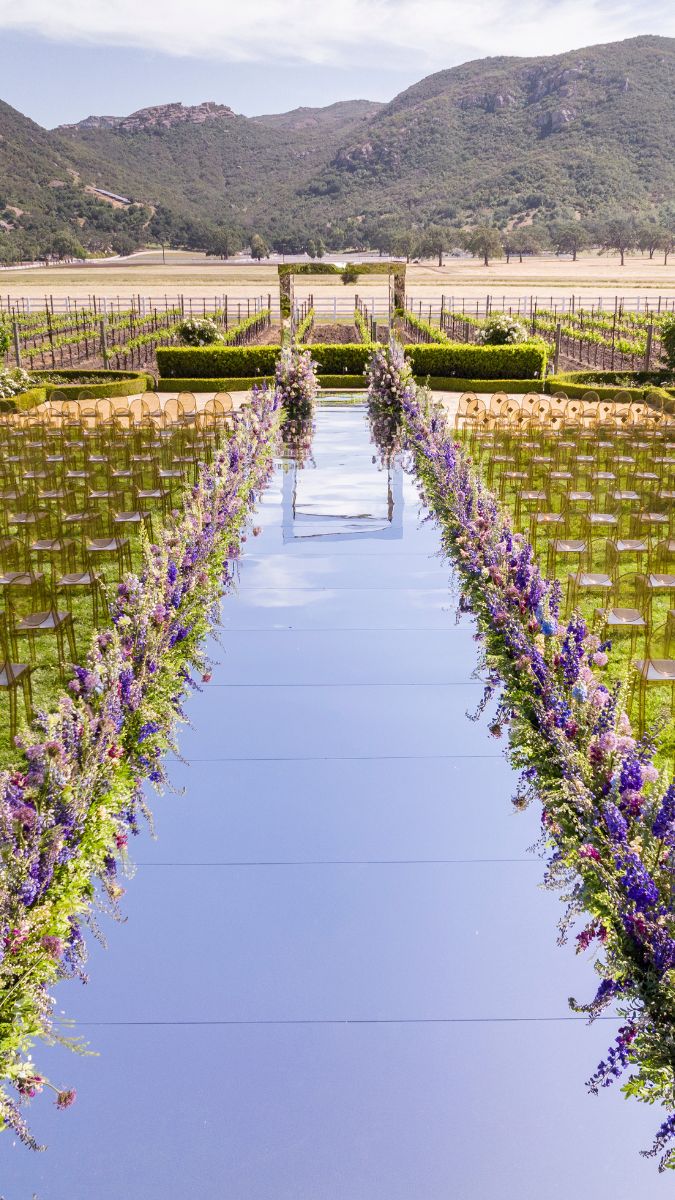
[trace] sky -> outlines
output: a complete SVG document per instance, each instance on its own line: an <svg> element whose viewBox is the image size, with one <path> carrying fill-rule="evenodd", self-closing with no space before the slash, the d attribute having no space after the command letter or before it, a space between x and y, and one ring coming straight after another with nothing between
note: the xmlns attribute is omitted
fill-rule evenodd
<svg viewBox="0 0 675 1200"><path fill-rule="evenodd" d="M365 98L384 101L431 72L488 55L541 55L649 33L675 37L675 4L670 0L642 0L639 5L618 0L523 0L516 8L510 0L357 0L328 3L317 0L257 0L253 6L230 0L193 0L187 5L164 0L29 0L0 0L0 98L47 127L81 119L91 113L124 115L142 106L179 100L189 104L212 99L247 115L332 103L338 99Z"/></svg>

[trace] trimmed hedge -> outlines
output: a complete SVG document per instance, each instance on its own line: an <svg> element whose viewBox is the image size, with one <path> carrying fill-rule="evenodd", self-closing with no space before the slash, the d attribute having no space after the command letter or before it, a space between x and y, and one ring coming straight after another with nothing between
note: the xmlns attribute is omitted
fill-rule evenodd
<svg viewBox="0 0 675 1200"><path fill-rule="evenodd" d="M479 345L459 343L437 344L419 344L404 347L410 359L416 376L428 376L467 380L476 379L492 381L504 379L541 379L545 377L548 350L544 342L534 340L514 345Z"/></svg>
<svg viewBox="0 0 675 1200"><path fill-rule="evenodd" d="M280 352L280 346L260 346L230 347L219 346L196 347L159 347L156 352L159 376L165 380L206 378L210 379L241 378L273 375Z"/></svg>
<svg viewBox="0 0 675 1200"><path fill-rule="evenodd" d="M441 377L415 377L418 383L427 383L432 390L443 391L490 393L501 391L514 394L524 394L528 392L540 392L544 391L545 386L541 379L468 379Z"/></svg>
<svg viewBox="0 0 675 1200"><path fill-rule="evenodd" d="M78 399L81 393L85 392L93 398L122 396L153 389L155 385L154 377L146 373L115 371L91 371L91 377L99 382L85 383L67 383L55 384L46 382L10 398L0 401L0 411L25 411L42 403L56 393L67 399ZM77 379L90 373L85 371L65 370L56 372L31 372L32 377L39 379L57 373L65 379Z"/></svg>
<svg viewBox="0 0 675 1200"><path fill-rule="evenodd" d="M157 383L157 391L162 392L177 392L184 391L196 393L203 392L217 392L248 391L256 384L273 383L273 376L243 376L237 377L199 378L195 377L177 378L160 378Z"/></svg>
<svg viewBox="0 0 675 1200"><path fill-rule="evenodd" d="M0 399L0 412L7 412L26 411L34 407L43 402L46 398L46 389L43 387L27 390L14 396Z"/></svg>
<svg viewBox="0 0 675 1200"><path fill-rule="evenodd" d="M256 384L267 382L272 385L274 381L272 376L256 376L254 377L206 378L160 378L157 385L158 392L167 392L190 391L194 393L226 391L248 391ZM322 389L359 388L366 388L365 380L363 374L353 375L320 375L320 385Z"/></svg>
<svg viewBox="0 0 675 1200"><path fill-rule="evenodd" d="M421 377L432 376L465 381L474 378L484 380L520 379L531 380L545 376L547 348L544 342L534 341L516 345L498 346L482 346L460 343L406 346L405 350L412 362L414 374ZM162 347L157 350L158 370L163 380L252 378L272 375L281 348L276 346L220 347ZM316 344L308 347L319 366L319 375L357 375L363 374L372 349L365 344L348 343L335 345Z"/></svg>
<svg viewBox="0 0 675 1200"><path fill-rule="evenodd" d="M670 411L675 407L675 389L668 389L651 384L639 387L629 387L619 383L608 382L603 384L587 379L588 372L569 372L549 376L546 381L546 391L550 393L557 391L565 392L569 398L580 398L589 392L593 392L602 400L613 400L618 392L627 393L635 402L643 402L647 394L658 395L663 401L666 408ZM617 378L611 372L610 378ZM596 381L600 373L595 373Z"/></svg>

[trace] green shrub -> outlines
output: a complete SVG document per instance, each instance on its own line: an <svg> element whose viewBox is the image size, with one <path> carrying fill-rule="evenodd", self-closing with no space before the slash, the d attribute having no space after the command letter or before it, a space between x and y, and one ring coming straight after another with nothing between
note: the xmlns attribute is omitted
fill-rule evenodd
<svg viewBox="0 0 675 1200"><path fill-rule="evenodd" d="M192 378L206 378L213 379L273 375L276 362L280 354L280 346L257 346L231 347L222 346L191 348L179 347L161 347L157 349L157 361L159 374L165 380Z"/></svg>
<svg viewBox="0 0 675 1200"><path fill-rule="evenodd" d="M544 379L547 359L547 347L544 342L533 340L519 345L481 346L472 344L452 343L433 345L418 344L404 348L410 359L416 376L431 376L449 378L489 380L510 379Z"/></svg>
<svg viewBox="0 0 675 1200"><path fill-rule="evenodd" d="M449 343L441 345L413 345L405 348L412 362L414 374L419 377L436 376L462 379L533 379L542 377L545 372L547 349L544 342L533 341L516 346L483 346ZM216 346L199 348L169 347L157 348L158 371L165 381L190 378L224 379L272 376L281 350L276 346L226 347ZM333 345L317 344L311 346L312 356L319 365L319 374L362 376L371 352L371 346L355 343Z"/></svg>
<svg viewBox="0 0 675 1200"><path fill-rule="evenodd" d="M199 378L195 377L175 378L160 378L156 388L160 392L177 392L184 391L196 393L211 392L219 392L248 391L256 384L260 385L267 381L272 386L274 382L274 376L257 376L245 377L235 377Z"/></svg>
<svg viewBox="0 0 675 1200"><path fill-rule="evenodd" d="M428 385L432 390L439 391L473 392L490 394L502 391L508 394L524 394L528 392L542 392L544 387L541 379L470 379L443 377L422 377L416 376L416 382Z"/></svg>
<svg viewBox="0 0 675 1200"><path fill-rule="evenodd" d="M658 386L656 382L651 384L647 381L641 386L628 386L620 379L620 373L582 372L566 372L549 376L546 382L546 390L550 393L558 391L564 392L569 398L579 398L589 392L593 392L602 400L613 400L618 392L627 393L634 401L642 402L647 394L658 394L671 403L673 398L667 389ZM625 373L627 378L634 378L630 373ZM603 375L608 376L603 380Z"/></svg>

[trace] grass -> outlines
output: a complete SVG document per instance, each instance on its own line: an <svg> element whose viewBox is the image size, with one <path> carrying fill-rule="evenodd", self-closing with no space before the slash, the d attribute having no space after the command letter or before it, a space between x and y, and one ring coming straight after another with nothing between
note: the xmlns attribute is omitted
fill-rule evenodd
<svg viewBox="0 0 675 1200"><path fill-rule="evenodd" d="M200 253L167 250L165 263L160 250L148 250L124 259L77 265L67 264L23 270L0 270L0 294L44 299L45 295L72 296L128 294L206 296L227 292L243 295L278 294L278 259L257 263L210 258ZM498 288L522 295L531 290L555 295L584 293L595 300L603 289L631 297L645 292L675 296L675 255L666 267L660 255L651 260L644 254L628 254L623 269L617 256L592 253L579 256L577 263L550 255L527 258L521 264L516 257L507 264L505 259L494 260L486 269L478 259L448 257L441 268L432 260L407 265L407 289L421 299L425 294L482 297ZM356 284L347 286L333 276L319 275L296 277L295 292L298 298L321 289L321 294L341 297L370 294L387 295L387 277L362 276Z"/></svg>

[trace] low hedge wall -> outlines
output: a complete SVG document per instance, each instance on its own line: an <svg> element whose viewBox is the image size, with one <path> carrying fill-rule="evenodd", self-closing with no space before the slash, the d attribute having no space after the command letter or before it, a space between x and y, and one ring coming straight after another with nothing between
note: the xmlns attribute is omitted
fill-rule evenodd
<svg viewBox="0 0 675 1200"><path fill-rule="evenodd" d="M539 340L516 345L496 346L482 346L460 343L406 346L405 350L412 362L415 375L423 377L429 376L465 380L474 378L484 380L521 379L530 381L545 376L547 356L547 345ZM252 378L272 375L281 348L272 346L230 347L162 347L157 350L158 370L163 380ZM363 374L372 349L365 344L348 343L336 345L315 344L308 347L319 366L319 375Z"/></svg>
<svg viewBox="0 0 675 1200"><path fill-rule="evenodd" d="M427 383L432 390L442 391L488 393L502 392L517 394L524 394L530 392L535 392L539 393L545 391L545 386L541 379L468 379L431 376L427 379L426 377L416 377L416 382L422 384Z"/></svg>
<svg viewBox="0 0 675 1200"><path fill-rule="evenodd" d="M32 377L38 380L45 378L45 382L26 391L0 401L0 411L25 411L38 405L57 393L68 399L78 399L81 393L85 392L94 398L122 396L153 389L155 385L154 377L144 372L104 371L90 372L93 383L62 383L58 384L47 382L46 377L56 373L64 379L78 379L90 373L85 371L67 370L55 372L31 372Z"/></svg>
<svg viewBox="0 0 675 1200"><path fill-rule="evenodd" d="M186 391L195 393L208 392L218 392L249 391L254 385L266 382L273 384L273 376L257 376L253 377L205 378L160 378L156 389L161 392L175 392ZM348 388L366 388L366 383L363 374L353 375L320 375L320 386L325 389Z"/></svg>
<svg viewBox="0 0 675 1200"><path fill-rule="evenodd" d="M484 346L460 343L434 344L419 344L404 347L410 359L416 376L427 376L466 381L471 379L493 381L506 379L541 380L545 377L547 358L547 345L541 341L532 341L514 345Z"/></svg>
<svg viewBox="0 0 675 1200"><path fill-rule="evenodd" d="M589 392L593 392L602 400L613 400L618 392L626 393L637 402L643 402L648 394L659 396L668 410L672 411L675 407L675 389L669 389L648 384L638 387L608 381L604 383L597 382L599 372L594 379L586 379L586 372L569 372L549 376L546 381L546 391L550 393L558 391L564 392L570 398L580 398ZM617 377L613 374L612 379Z"/></svg>
<svg viewBox="0 0 675 1200"><path fill-rule="evenodd" d="M158 391L171 393L183 391L196 393L207 392L219 392L248 391L256 384L273 383L273 376L258 376L243 377L191 378L166 378L160 377L156 386Z"/></svg>
<svg viewBox="0 0 675 1200"><path fill-rule="evenodd" d="M164 380L207 378L211 380L229 378L251 378L273 375L280 352L280 346L262 346L226 347L221 346L191 347L159 347L156 352L159 376Z"/></svg>

